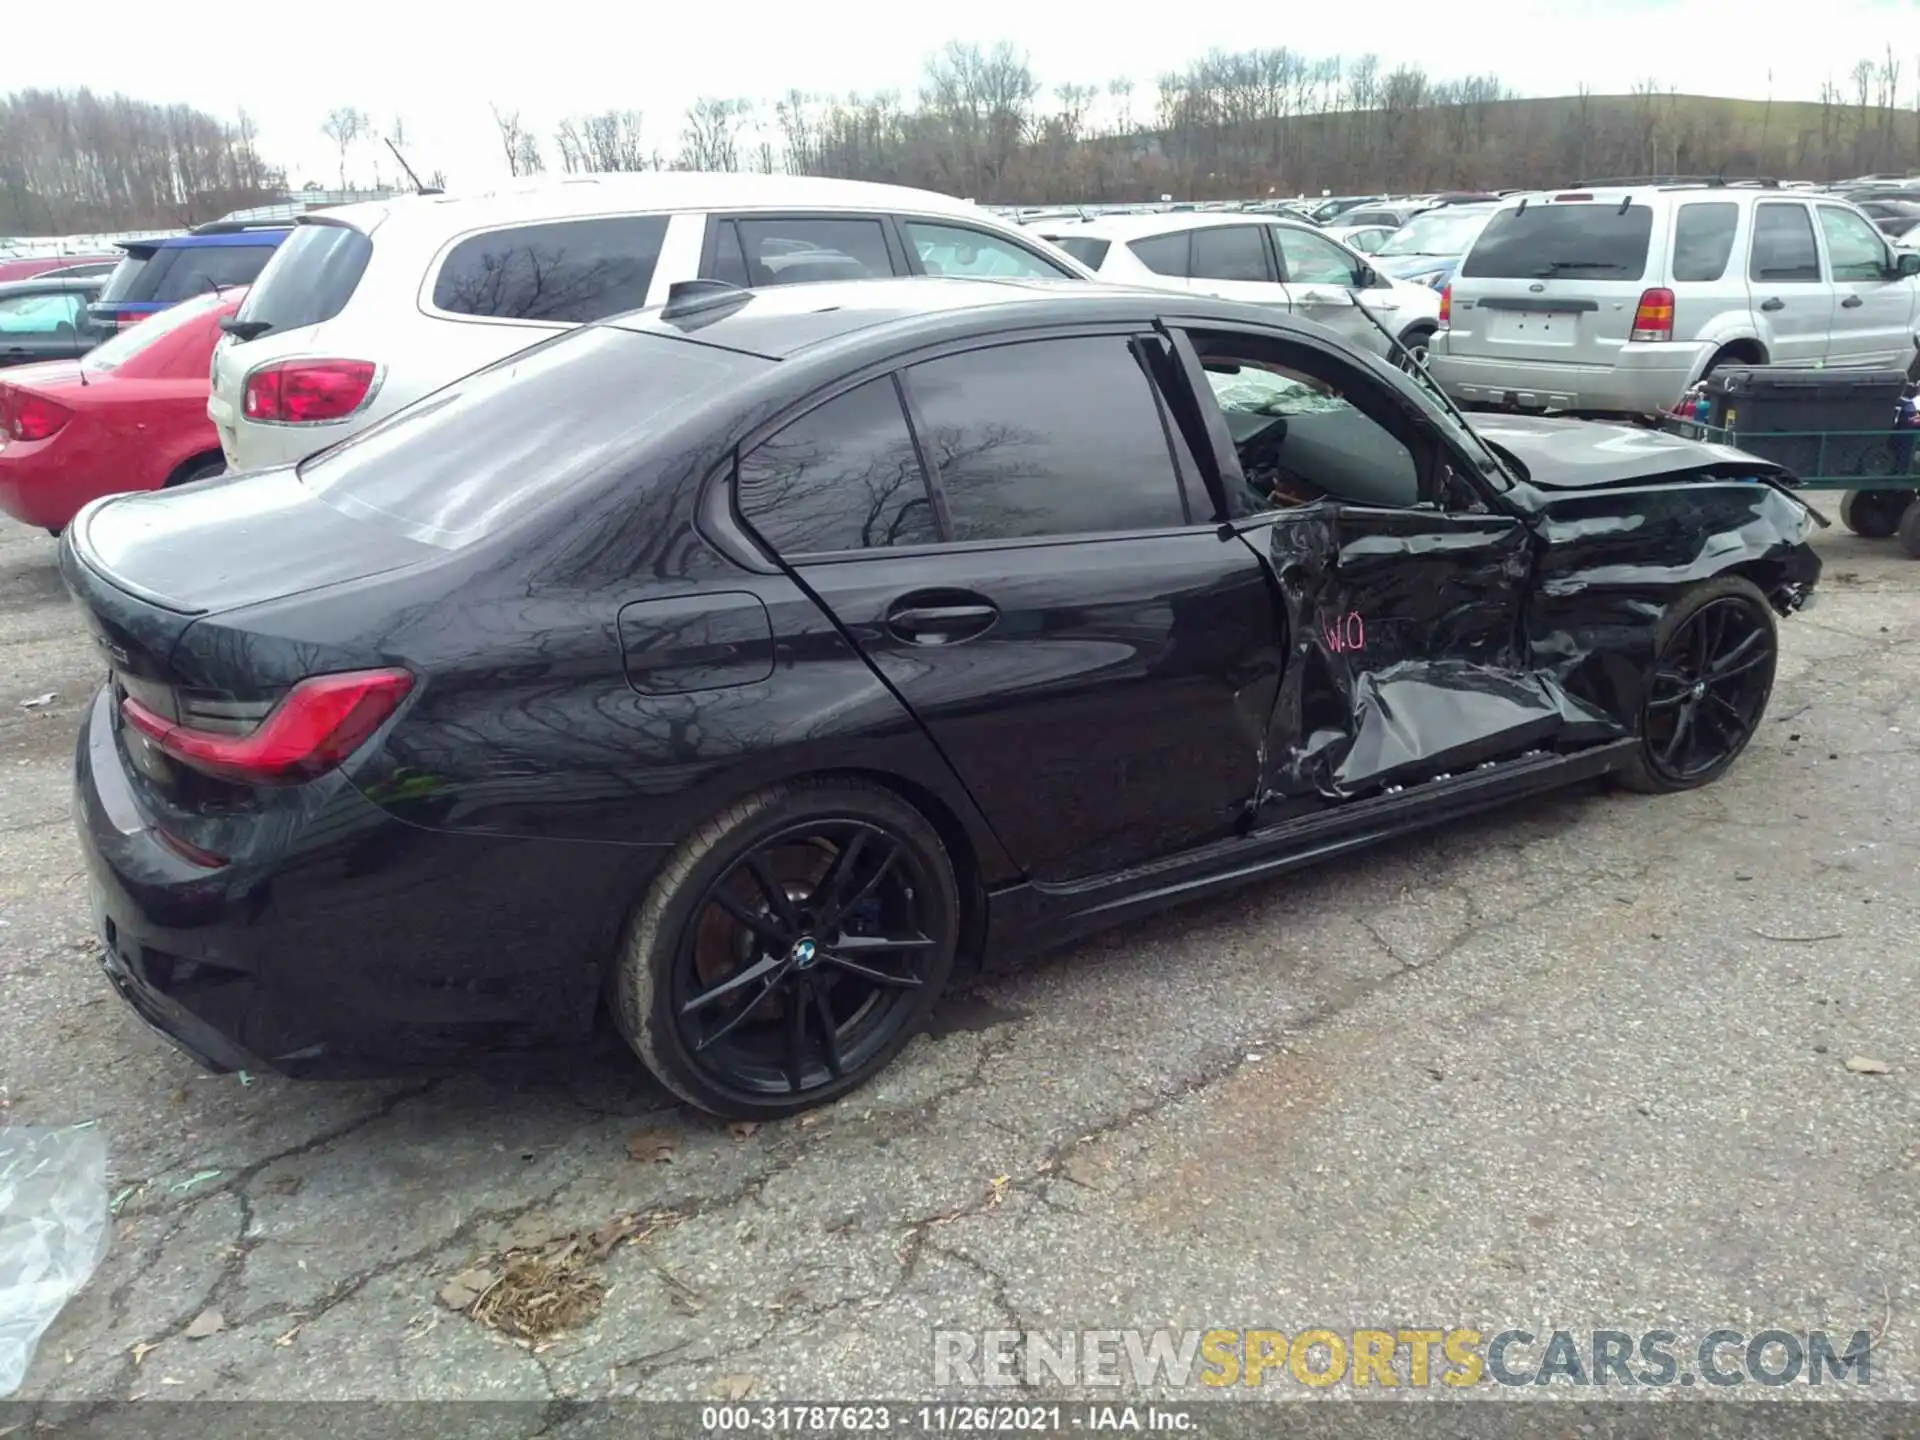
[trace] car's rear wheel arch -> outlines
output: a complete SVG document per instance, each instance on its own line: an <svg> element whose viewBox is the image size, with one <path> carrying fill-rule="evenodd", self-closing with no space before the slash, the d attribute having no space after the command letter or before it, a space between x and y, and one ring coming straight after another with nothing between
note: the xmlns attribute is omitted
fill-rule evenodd
<svg viewBox="0 0 1920 1440"><path fill-rule="evenodd" d="M1770 363L1765 349L1756 339L1740 339L1720 346L1709 358L1698 378L1704 381L1718 369L1733 365L1746 365L1763 366Z"/></svg>
<svg viewBox="0 0 1920 1440"><path fill-rule="evenodd" d="M214 450L193 454L174 467L163 483L163 488L169 488L217 474L225 469L225 460L222 451Z"/></svg>

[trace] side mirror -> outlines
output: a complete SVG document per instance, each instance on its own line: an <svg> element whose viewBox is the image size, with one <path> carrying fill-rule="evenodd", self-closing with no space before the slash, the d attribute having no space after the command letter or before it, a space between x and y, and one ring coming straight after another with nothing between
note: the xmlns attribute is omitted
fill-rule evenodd
<svg viewBox="0 0 1920 1440"><path fill-rule="evenodd" d="M1904 279L1920 276L1920 252L1906 251L1897 256L1894 268L1894 278Z"/></svg>
<svg viewBox="0 0 1920 1440"><path fill-rule="evenodd" d="M1371 266L1362 264L1358 269L1355 276L1355 288L1365 289L1376 287L1380 282L1380 276Z"/></svg>

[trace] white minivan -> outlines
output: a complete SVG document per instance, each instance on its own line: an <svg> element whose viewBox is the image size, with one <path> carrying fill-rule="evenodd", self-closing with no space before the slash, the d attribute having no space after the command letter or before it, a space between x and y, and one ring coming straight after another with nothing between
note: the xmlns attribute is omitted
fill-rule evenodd
<svg viewBox="0 0 1920 1440"><path fill-rule="evenodd" d="M966 201L905 187L808 177L658 172L527 180L487 194L408 196L305 214L256 281L214 354L209 408L229 470L292 464L465 374L575 325L662 302L674 282L704 277L747 287L906 274L1088 279L1092 273L1046 242Z"/></svg>

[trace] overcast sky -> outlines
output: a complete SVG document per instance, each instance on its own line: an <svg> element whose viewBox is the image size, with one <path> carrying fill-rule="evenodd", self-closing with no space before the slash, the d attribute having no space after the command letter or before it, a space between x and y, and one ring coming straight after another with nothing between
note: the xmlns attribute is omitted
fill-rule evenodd
<svg viewBox="0 0 1920 1440"><path fill-rule="evenodd" d="M1685 92L1763 98L1771 85L1775 98L1816 99L1827 77L1843 84L1855 61L1894 45L1908 104L1920 66L1920 0L1824 0L1808 5L1751 6L1732 0L1379 0L1363 6L1305 0L1163 6L1128 0L1103 5L980 0L961 6L844 0L735 0L727 5L591 0L512 5L505 0L385 0L381 5L279 13L244 6L207 24L155 23L151 0L95 0L85 7L87 32L128 43L8 45L0 88L89 86L159 101L185 101L227 117L244 105L260 128L262 153L287 167L291 181L335 182L335 151L318 128L332 106L359 105L383 131L401 116L413 167L465 188L505 173L488 106L519 110L554 163L551 129L565 115L614 107L642 110L650 142L672 156L685 106L701 94L769 101L791 88L835 92L915 89L925 56L948 40L1011 41L1025 50L1043 86L1131 77L1143 98L1157 75L1207 51L1284 45L1310 56L1379 54L1384 66L1418 62L1436 79L1491 71L1521 95L1571 94L1583 80L1597 93L1621 93L1648 77ZM375 152L366 149L350 162L352 176L370 180Z"/></svg>

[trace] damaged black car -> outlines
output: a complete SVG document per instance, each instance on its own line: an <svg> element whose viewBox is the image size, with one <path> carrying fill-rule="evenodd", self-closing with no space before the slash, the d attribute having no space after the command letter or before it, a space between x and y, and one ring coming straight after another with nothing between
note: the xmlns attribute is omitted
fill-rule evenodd
<svg viewBox="0 0 1920 1440"><path fill-rule="evenodd" d="M1639 791L1685 790L1723 775L1756 732L1775 678L1777 621L1806 603L1819 573L1808 511L1756 457L1623 427L1524 419L1468 426L1433 390L1320 329L1249 305L1091 285L917 278L738 292L695 282L663 308L596 324L496 364L296 467L96 503L69 527L60 560L111 671L77 743L77 809L113 985L148 1020L208 1066L340 1076L576 1044L606 1017L675 1094L722 1115L765 1119L832 1099L879 1072L920 1027L958 968L1002 965L1080 933L1533 793L1604 773Z"/></svg>

